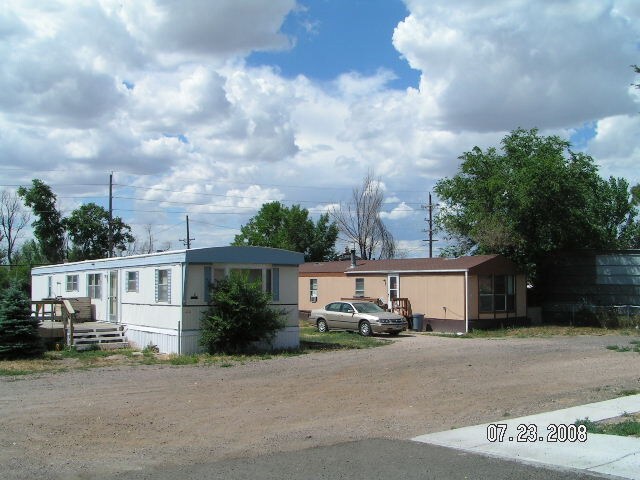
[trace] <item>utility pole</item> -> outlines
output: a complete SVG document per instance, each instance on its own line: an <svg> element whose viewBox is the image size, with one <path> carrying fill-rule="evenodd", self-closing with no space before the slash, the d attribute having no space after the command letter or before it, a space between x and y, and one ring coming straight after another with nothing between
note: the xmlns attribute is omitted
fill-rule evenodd
<svg viewBox="0 0 640 480"><path fill-rule="evenodd" d="M109 180L109 205L108 228L108 256L110 259L113 255L114 246L113 245L113 172L110 173Z"/></svg>
<svg viewBox="0 0 640 480"><path fill-rule="evenodd" d="M187 214L186 217L186 239L180 239L179 241L183 242L188 250L189 248L190 250L191 241L195 240L195 238L190 238L189 225L189 218Z"/></svg>
<svg viewBox="0 0 640 480"><path fill-rule="evenodd" d="M428 242L429 246L429 258L433 258L433 243L438 240L433 239L433 210L434 206L432 200L431 194L429 191L428 200L429 198L428 205L425 205L422 207L428 210L428 217L424 219L426 220L428 225L428 229L422 231L428 233L428 239L424 241Z"/></svg>

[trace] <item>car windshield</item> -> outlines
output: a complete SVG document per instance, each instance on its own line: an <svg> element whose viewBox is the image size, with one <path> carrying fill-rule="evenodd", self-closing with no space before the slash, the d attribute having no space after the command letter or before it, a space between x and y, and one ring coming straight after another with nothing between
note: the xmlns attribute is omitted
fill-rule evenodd
<svg viewBox="0 0 640 480"><path fill-rule="evenodd" d="M370 302L364 302L360 303L353 303L353 305L358 312L363 313L376 313L384 311L384 310L375 304Z"/></svg>

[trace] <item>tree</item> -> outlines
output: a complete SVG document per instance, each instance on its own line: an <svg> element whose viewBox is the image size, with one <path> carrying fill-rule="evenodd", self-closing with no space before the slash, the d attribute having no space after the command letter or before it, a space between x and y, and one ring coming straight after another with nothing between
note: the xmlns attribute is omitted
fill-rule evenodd
<svg viewBox="0 0 640 480"><path fill-rule="evenodd" d="M72 245L69 257L73 260L83 260L104 258L108 257L110 252L109 235L109 213L102 207L90 202L74 210L68 218L64 219L64 225L68 231ZM112 219L113 244L118 250L126 250L126 244L134 241L130 226L124 223L119 216Z"/></svg>
<svg viewBox="0 0 640 480"><path fill-rule="evenodd" d="M20 233L28 223L30 218L29 213L24 210L19 200L18 196L7 191L3 191L0 195L0 228L7 243L6 254L7 260L10 266L12 263L12 258L16 241L19 237Z"/></svg>
<svg viewBox="0 0 640 480"><path fill-rule="evenodd" d="M346 236L349 241L358 245L361 258L370 259L377 255L381 258L393 258L395 254L395 242L392 235L382 221L380 215L384 201L384 196L379 179L375 179L372 171L365 176L361 187L353 188L351 201L343 208L333 210L331 214L341 232Z"/></svg>
<svg viewBox="0 0 640 480"><path fill-rule="evenodd" d="M39 243L41 252L49 263L59 263L63 261L65 252L64 245L65 241L63 219L61 214L56 207L56 196L52 191L49 186L38 179L33 179L31 187L19 187L18 194L23 200L26 206L32 209L38 219L32 223L34 230L34 234Z"/></svg>
<svg viewBox="0 0 640 480"><path fill-rule="evenodd" d="M270 307L271 295L262 291L261 283L251 283L246 276L235 272L229 278L217 281L212 291L210 308L203 317L200 343L209 353L224 352L233 353L247 350L257 342L265 341L270 342L274 337L277 331L283 327L281 319L283 313Z"/></svg>
<svg viewBox="0 0 640 480"><path fill-rule="evenodd" d="M0 269L0 291L8 288L11 282L15 282L22 288L25 293L30 294L31 289L30 285L31 281L31 267L47 264L47 260L43 256L40 251L38 243L34 240L30 239L17 248L13 254L12 259L12 269Z"/></svg>
<svg viewBox="0 0 640 480"><path fill-rule="evenodd" d="M635 217L635 208L629 201L629 189L626 180L618 178L603 179L598 175L596 163L589 155L571 152L570 143L556 136L541 137L536 129L528 130L516 129L503 139L501 151L491 147L484 151L477 147L459 157L462 162L456 176L438 181L434 190L440 198L442 207L437 218L437 227L449 233L457 253L500 253L510 258L528 272L531 281L535 284L536 266L548 252L558 249L606 249L626 247L625 231L629 218Z"/></svg>
<svg viewBox="0 0 640 480"><path fill-rule="evenodd" d="M330 223L329 214L322 214L316 224L309 217L309 211L297 204L289 208L279 202L275 201L263 205L258 213L245 225L241 226L241 233L237 235L231 245L240 246L260 246L284 249L304 253L306 261L325 261L335 258L335 244L338 234L338 229L335 223Z"/></svg>
<svg viewBox="0 0 640 480"><path fill-rule="evenodd" d="M4 292L0 301L0 359L11 359L41 356L44 350L38 331L38 321L31 314L31 303L29 298L14 281Z"/></svg>

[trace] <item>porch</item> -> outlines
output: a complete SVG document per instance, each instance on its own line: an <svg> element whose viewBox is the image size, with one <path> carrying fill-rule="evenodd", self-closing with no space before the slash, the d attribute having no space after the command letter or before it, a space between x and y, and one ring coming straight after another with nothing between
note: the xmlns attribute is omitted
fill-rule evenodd
<svg viewBox="0 0 640 480"><path fill-rule="evenodd" d="M72 346L79 350L86 350L94 348L107 349L123 348L128 346L123 325L93 321L93 315L92 306L89 298L57 298L37 301L32 301L33 314L39 322L39 334L48 343Z"/></svg>

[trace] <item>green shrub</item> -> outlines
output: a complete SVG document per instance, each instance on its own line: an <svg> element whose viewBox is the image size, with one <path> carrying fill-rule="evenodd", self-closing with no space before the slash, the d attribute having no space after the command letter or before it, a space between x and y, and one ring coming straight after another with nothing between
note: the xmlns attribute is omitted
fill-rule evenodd
<svg viewBox="0 0 640 480"><path fill-rule="evenodd" d="M283 313L270 307L271 295L263 292L260 284L250 282L247 277L241 274L232 274L229 278L218 281L212 290L210 307L203 317L200 344L210 353L236 353L248 350L259 342L271 342L277 331L284 326L281 320Z"/></svg>
<svg viewBox="0 0 640 480"><path fill-rule="evenodd" d="M43 345L38 330L38 321L31 314L31 301L15 281L5 290L0 301L0 359L11 359L37 357L42 355L44 351Z"/></svg>

